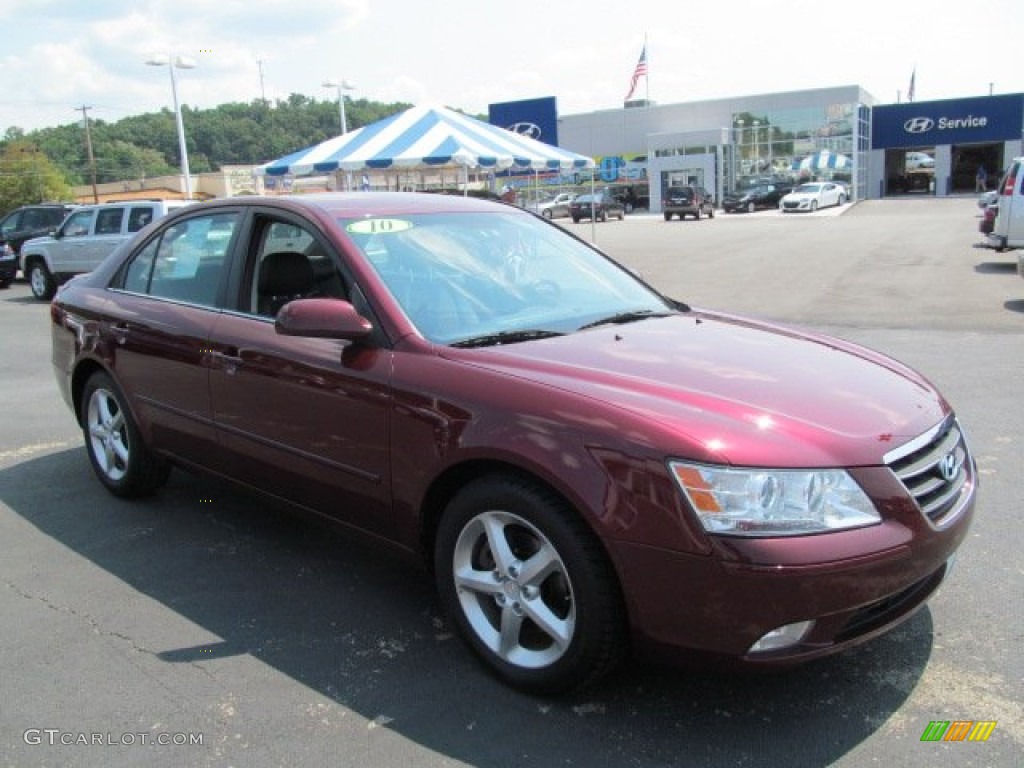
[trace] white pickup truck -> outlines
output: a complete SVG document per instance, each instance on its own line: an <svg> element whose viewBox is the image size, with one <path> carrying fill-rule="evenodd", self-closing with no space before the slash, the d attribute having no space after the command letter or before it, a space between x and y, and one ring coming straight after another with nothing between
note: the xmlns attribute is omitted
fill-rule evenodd
<svg viewBox="0 0 1024 768"><path fill-rule="evenodd" d="M987 236L987 245L998 251L1024 248L1024 157L1017 157L1012 160L1000 182L997 197L994 204L998 209L992 226L992 230ZM1024 250L1018 257L1018 271L1024 278Z"/></svg>

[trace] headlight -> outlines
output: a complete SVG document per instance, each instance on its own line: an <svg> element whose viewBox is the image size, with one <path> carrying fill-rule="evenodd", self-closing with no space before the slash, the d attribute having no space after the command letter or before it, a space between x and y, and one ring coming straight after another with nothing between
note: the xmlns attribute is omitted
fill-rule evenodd
<svg viewBox="0 0 1024 768"><path fill-rule="evenodd" d="M880 522L880 516L871 501L848 473L842 470L799 470L743 469L670 462L672 472L705 529L711 533L758 537L798 535L866 526Z"/></svg>

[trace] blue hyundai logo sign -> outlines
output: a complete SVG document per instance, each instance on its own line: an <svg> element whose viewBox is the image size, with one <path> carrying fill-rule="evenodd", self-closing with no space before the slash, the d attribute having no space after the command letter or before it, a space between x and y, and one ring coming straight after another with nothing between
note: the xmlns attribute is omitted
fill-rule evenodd
<svg viewBox="0 0 1024 768"><path fill-rule="evenodd" d="M908 120L904 123L904 130L908 133L914 134L925 133L933 129L935 124L934 120L928 117L915 117Z"/></svg>
<svg viewBox="0 0 1024 768"><path fill-rule="evenodd" d="M537 124L530 122L517 122L506 127L508 131L537 140L541 138L542 134L542 130Z"/></svg>

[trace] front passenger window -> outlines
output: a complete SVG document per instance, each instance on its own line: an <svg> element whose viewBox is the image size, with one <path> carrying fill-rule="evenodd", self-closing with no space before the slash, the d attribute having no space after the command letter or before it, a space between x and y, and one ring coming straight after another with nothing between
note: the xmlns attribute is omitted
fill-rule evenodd
<svg viewBox="0 0 1024 768"><path fill-rule="evenodd" d="M94 211L82 211L74 214L66 221L62 229L63 236L68 237L75 237L88 235L94 214Z"/></svg>

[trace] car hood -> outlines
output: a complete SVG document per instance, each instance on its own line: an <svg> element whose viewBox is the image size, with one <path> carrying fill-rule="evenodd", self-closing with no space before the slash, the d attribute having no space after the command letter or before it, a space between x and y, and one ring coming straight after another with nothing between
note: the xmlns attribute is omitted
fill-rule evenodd
<svg viewBox="0 0 1024 768"><path fill-rule="evenodd" d="M881 464L884 454L927 431L945 417L950 407L922 376L885 356L839 340L720 314L692 312L617 326L605 326L556 338L481 349L444 348L446 357L572 393L644 419L644 434L636 433L635 440L656 439L663 450L697 460L752 466L815 467Z"/></svg>

